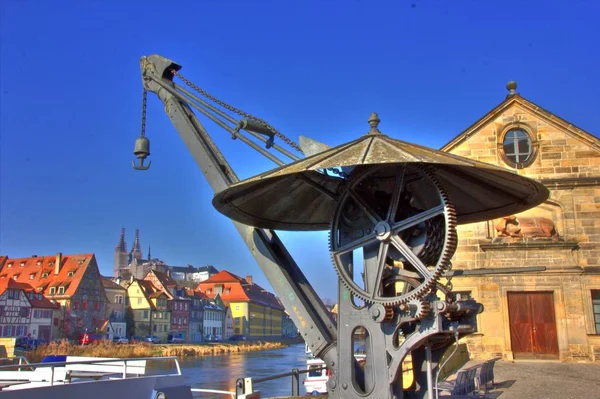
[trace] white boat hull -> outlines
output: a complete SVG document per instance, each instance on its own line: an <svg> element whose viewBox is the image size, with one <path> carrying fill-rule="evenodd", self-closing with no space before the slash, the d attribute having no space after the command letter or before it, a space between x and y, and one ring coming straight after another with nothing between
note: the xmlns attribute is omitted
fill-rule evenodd
<svg viewBox="0 0 600 399"><path fill-rule="evenodd" d="M120 398L133 399L154 399L158 393L162 391L166 393L176 387L186 388L183 375L172 375L170 376L147 376L123 379L115 379L69 383L64 384L60 383L50 386L48 382L33 382L29 384L15 385L2 390L2 399L39 399L56 398L65 399L108 399ZM169 392L168 399L192 399L192 393L187 386L187 395L185 388L178 392Z"/></svg>

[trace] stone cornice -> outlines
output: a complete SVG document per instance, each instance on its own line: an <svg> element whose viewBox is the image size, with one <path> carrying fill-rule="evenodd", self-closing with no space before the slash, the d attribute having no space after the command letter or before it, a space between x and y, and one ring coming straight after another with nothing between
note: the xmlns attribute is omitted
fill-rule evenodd
<svg viewBox="0 0 600 399"><path fill-rule="evenodd" d="M579 243L576 241L560 241L540 240L536 240L505 243L493 243L488 240L481 240L479 243L480 248L484 251L529 250L574 250L579 248Z"/></svg>
<svg viewBox="0 0 600 399"><path fill-rule="evenodd" d="M578 187L587 187L600 186L600 177L581 177L577 178L559 178L541 179L540 182L550 189L572 189Z"/></svg>

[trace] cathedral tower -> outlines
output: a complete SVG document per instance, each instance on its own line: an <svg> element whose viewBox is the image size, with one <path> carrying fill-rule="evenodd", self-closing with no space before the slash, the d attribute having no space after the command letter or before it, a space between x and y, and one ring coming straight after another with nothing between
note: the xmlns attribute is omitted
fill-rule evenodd
<svg viewBox="0 0 600 399"><path fill-rule="evenodd" d="M114 256L114 260L113 277L121 277L121 270L127 267L128 265L127 259L128 257L125 240L125 228L122 228L120 238L118 243L115 248Z"/></svg>

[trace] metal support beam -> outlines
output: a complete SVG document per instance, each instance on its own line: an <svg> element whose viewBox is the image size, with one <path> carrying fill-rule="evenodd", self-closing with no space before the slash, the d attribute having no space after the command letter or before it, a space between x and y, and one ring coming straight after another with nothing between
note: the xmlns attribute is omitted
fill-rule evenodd
<svg viewBox="0 0 600 399"><path fill-rule="evenodd" d="M305 340L312 348L315 355L325 359L329 364L337 361L337 352L335 344L337 337L337 330L328 311L308 282L304 275L274 231L254 228L237 222L233 222L237 230L259 265ZM220 192L239 180L231 167L194 114L188 104L177 97L168 89L173 88L171 68L177 70L181 68L171 61L156 55L141 58L142 79L145 89L156 94L164 104L167 114L215 193Z"/></svg>

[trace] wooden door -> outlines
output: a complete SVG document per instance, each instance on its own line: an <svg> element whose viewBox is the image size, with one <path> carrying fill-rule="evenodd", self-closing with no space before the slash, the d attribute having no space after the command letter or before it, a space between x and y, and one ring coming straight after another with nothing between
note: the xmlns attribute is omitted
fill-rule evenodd
<svg viewBox="0 0 600 399"><path fill-rule="evenodd" d="M508 299L511 342L514 358L558 358L558 346L553 293L549 292L508 292Z"/></svg>

